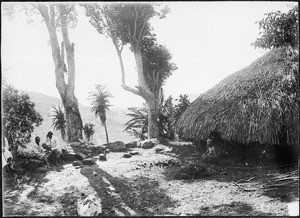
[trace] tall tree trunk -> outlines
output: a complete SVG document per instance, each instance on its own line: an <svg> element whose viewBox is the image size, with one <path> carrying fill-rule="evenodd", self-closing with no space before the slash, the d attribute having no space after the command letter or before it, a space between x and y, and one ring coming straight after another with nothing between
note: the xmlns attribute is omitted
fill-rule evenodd
<svg viewBox="0 0 300 218"><path fill-rule="evenodd" d="M106 122L104 122L104 126L106 135L106 140L108 144L109 142L108 133L107 129Z"/></svg>
<svg viewBox="0 0 300 218"><path fill-rule="evenodd" d="M52 50L52 56L54 63L55 70L56 86L58 90L61 97L66 114L66 118L67 134L68 141L75 141L82 138L82 121L78 106L78 101L74 95L75 85L75 70L74 47L74 43L71 44L68 36L67 17L65 7L63 4L59 5L60 18L61 22L61 30L63 41L60 48L58 41L56 30L56 22L54 5L50 3L49 8L44 4L38 4L38 8L41 14L45 21L50 37L51 46ZM68 75L68 79L67 84L64 77L64 54L65 50L67 55Z"/></svg>
<svg viewBox="0 0 300 218"><path fill-rule="evenodd" d="M80 113L78 107L78 103L77 99L74 94L73 96L67 97L62 97L66 115L67 140L70 142L75 141L79 139L82 139L82 121Z"/></svg>
<svg viewBox="0 0 300 218"><path fill-rule="evenodd" d="M159 131L158 114L158 107L157 100L155 99L152 101L147 101L148 111L148 137L149 139L154 138L159 138Z"/></svg>

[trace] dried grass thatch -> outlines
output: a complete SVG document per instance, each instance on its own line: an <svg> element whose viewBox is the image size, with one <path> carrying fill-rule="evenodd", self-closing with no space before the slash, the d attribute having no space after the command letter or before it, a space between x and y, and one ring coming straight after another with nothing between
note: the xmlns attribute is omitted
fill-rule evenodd
<svg viewBox="0 0 300 218"><path fill-rule="evenodd" d="M285 63L285 49L276 49L267 53L255 61L249 66L228 76L212 88L197 98L181 117L177 125L177 131L180 136L185 139L189 139L206 140L211 131L218 131L223 139L240 143L245 144L252 142L258 142L262 144L280 144L283 135L286 134L285 142L288 146L295 144L296 136L298 107L296 103L296 80L293 72L289 69Z"/></svg>

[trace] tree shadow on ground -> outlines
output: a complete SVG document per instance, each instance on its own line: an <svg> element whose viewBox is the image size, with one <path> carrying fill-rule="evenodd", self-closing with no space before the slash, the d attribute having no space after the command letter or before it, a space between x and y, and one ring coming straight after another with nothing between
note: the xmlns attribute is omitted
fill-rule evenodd
<svg viewBox="0 0 300 218"><path fill-rule="evenodd" d="M35 188L27 195L27 199L33 200L37 202L48 202L49 204L53 203L52 197L45 195L39 195L37 190L50 180L44 177L51 171L61 172L64 168L63 166L66 164L71 163L71 161L65 161L57 166L53 166L49 169L43 167L39 167L35 169L31 169L24 168L16 173L14 177L10 177L4 173L2 174L3 182L3 194L2 192L3 200L3 210L5 216L21 216L36 215L34 214L28 214L29 209L27 205L15 205L21 193L26 189L26 186L30 186Z"/></svg>
<svg viewBox="0 0 300 218"><path fill-rule="evenodd" d="M256 210L250 204L243 202L231 202L230 204L212 205L214 206L200 208L199 214L197 215L202 216L268 216L272 215L271 213L267 213Z"/></svg>
<svg viewBox="0 0 300 218"><path fill-rule="evenodd" d="M49 179L44 178L47 172L36 172L29 171L21 173L23 175L18 175L18 179L14 178L3 177L3 188L4 192L2 193L3 197L3 216L29 216L28 211L30 210L29 206L25 204L21 204L17 203L21 193L27 189L26 185L35 188L26 196L29 198L38 198L44 196L38 196L37 193L38 188L42 186ZM33 215L35 214L30 214Z"/></svg>
<svg viewBox="0 0 300 218"><path fill-rule="evenodd" d="M80 172L87 177L91 185L96 191L102 200L103 211L103 215L120 215L120 213L126 215L133 215L131 210L135 211L135 215L154 215L165 214L167 213L166 209L175 205L176 202L171 199L164 190L160 189L157 181L154 181L144 177L138 177L132 180L129 180L125 178L114 177L101 169L96 165L95 165L82 168Z"/></svg>

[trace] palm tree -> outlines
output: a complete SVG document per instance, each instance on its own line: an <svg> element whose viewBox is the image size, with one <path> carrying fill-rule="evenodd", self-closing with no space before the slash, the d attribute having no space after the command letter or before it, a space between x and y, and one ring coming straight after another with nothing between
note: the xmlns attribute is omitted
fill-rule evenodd
<svg viewBox="0 0 300 218"><path fill-rule="evenodd" d="M64 141L66 137L66 123L65 114L63 109L60 105L54 106L56 105L52 105L53 110L51 116L53 117L52 120L52 125L54 130L57 130L61 132L61 136Z"/></svg>
<svg viewBox="0 0 300 218"><path fill-rule="evenodd" d="M111 93L107 90L106 91L106 87L98 84L94 87L96 87L96 92L91 92L91 93L88 99L92 100L91 105L91 111L95 113L95 116L99 116L101 122L105 129L107 143L109 143L109 141L106 123L106 113L110 106L111 106L109 103L109 97L112 97Z"/></svg>

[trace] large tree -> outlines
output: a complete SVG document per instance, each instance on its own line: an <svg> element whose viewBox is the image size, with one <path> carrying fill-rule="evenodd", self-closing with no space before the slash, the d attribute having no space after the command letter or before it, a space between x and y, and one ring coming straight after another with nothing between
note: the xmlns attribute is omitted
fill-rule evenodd
<svg viewBox="0 0 300 218"><path fill-rule="evenodd" d="M75 141L78 139L82 139L82 121L78 106L78 101L74 94L75 86L75 69L74 44L70 42L68 30L68 25L73 24L76 20L76 13L74 8L75 4L49 4L48 6L45 4L37 4L37 8L44 20L50 37L50 41L52 52L52 56L54 64L55 70L56 86L58 90L62 100L63 105L65 109L66 117L67 137L68 141ZM61 31L63 40L59 46L57 34L57 30L59 26ZM66 82L64 72L68 73L67 81ZM66 52L67 66L65 63L65 51Z"/></svg>
<svg viewBox="0 0 300 218"><path fill-rule="evenodd" d="M148 138L159 138L158 115L158 111L160 90L166 78L171 75L172 71L176 69L175 65L169 62L171 58L171 55L165 47L157 44L156 39L149 22L151 18L158 16L162 19L168 11L167 7L159 10L153 4L129 3L126 4L121 3L117 4L83 4L86 10L86 14L89 18L90 22L97 30L100 34L104 34L111 38L117 52L121 68L122 75L121 80L123 89L140 96L145 99L148 109ZM126 85L125 80L125 71L122 56L122 51L125 44L130 44L130 48L134 55L137 70L138 84L135 88Z"/></svg>
<svg viewBox="0 0 300 218"><path fill-rule="evenodd" d="M52 51L52 55L55 71L56 85L62 100L66 115L66 119L67 141L75 141L78 139L82 139L82 121L78 106L78 101L74 94L75 86L75 67L74 48L74 44L70 42L68 30L69 26L75 26L77 19L77 15L74 4L58 4L49 3L51 4L41 3L21 3L13 4L4 4L4 11L10 18L14 17L18 8L24 11L28 15L36 14L41 15L46 26L50 37L50 43ZM59 44L57 33L60 29L62 36L62 42ZM66 55L67 64L65 64L65 51Z"/></svg>
<svg viewBox="0 0 300 218"><path fill-rule="evenodd" d="M286 70L291 72L293 76L292 80L293 80L295 85L294 88L298 106L298 123L297 127L295 131L297 135L297 145L300 146L300 88L299 65L299 35L298 4L286 13L279 11L267 13L265 17L258 22L259 27L262 31L260 33L260 37L252 44L256 47L259 47L265 49L284 48L284 52L283 56L286 66Z"/></svg>

